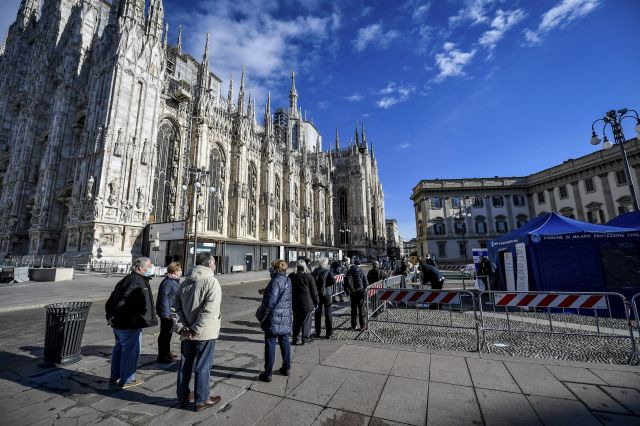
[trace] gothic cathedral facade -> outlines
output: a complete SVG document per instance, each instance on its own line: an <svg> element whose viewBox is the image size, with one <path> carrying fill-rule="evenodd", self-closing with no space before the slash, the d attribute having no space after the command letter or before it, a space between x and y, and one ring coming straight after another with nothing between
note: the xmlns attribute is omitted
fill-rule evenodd
<svg viewBox="0 0 640 426"><path fill-rule="evenodd" d="M243 70L236 99L232 99L233 83L230 79L227 97L222 95L222 80L209 69L209 42L207 37L201 62L182 50L181 34L175 45L168 44L162 0L111 0L49 0L22 0L17 16L0 51L0 255L59 254L86 262L98 259L127 260L143 253L143 230L150 223L186 220L188 233L197 232L201 240L243 247L294 247L341 248L371 256L385 253L384 198L372 146L366 140L364 129L356 129L354 141L342 149L336 133L335 146L323 151L321 134L302 116L293 72L288 107L272 112L269 97L264 104L264 119L258 124L256 100L246 95ZM207 191L195 189L201 183Z"/></svg>

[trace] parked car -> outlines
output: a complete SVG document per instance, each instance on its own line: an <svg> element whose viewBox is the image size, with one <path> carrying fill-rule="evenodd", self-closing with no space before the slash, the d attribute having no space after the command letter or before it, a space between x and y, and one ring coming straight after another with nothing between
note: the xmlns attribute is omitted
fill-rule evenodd
<svg viewBox="0 0 640 426"><path fill-rule="evenodd" d="M467 264L459 270L464 277L469 278L475 278L476 274L475 264Z"/></svg>

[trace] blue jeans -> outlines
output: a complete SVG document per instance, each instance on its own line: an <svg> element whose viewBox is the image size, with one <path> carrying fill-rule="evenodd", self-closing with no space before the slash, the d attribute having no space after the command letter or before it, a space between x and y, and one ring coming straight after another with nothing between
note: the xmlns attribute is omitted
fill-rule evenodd
<svg viewBox="0 0 640 426"><path fill-rule="evenodd" d="M142 338L141 329L121 329L113 328L115 339L115 344L112 351L111 376L110 379L115 380L120 379L121 383L126 383L135 381L136 370L139 358Z"/></svg>
<svg viewBox="0 0 640 426"><path fill-rule="evenodd" d="M268 377L272 376L273 365L275 361L275 348L276 340L278 341L283 361L282 368L289 371L291 367L290 352L290 344L288 335L278 335L278 336L265 333L265 369L264 374Z"/></svg>
<svg viewBox="0 0 640 426"><path fill-rule="evenodd" d="M213 363L216 340L195 341L181 341L181 362L178 370L177 387L177 397L179 402L187 402L189 398L189 385L195 361L195 404L202 404L210 398L210 371Z"/></svg>

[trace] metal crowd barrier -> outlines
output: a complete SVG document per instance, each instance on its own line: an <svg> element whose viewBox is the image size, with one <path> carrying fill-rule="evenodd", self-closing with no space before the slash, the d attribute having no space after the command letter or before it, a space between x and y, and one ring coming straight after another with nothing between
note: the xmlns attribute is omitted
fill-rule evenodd
<svg viewBox="0 0 640 426"><path fill-rule="evenodd" d="M463 290L421 290L383 287L371 289L371 297L367 298L368 306L373 307L368 319L369 323L369 339L374 336L383 343L383 338L371 328L371 323L391 323L418 326L436 327L442 329L474 330L475 336L475 343L476 351L479 351L480 346L477 311L475 307L475 296L471 291ZM473 319L470 321L467 311L473 313ZM383 309L388 305L393 306L395 309Z"/></svg>
<svg viewBox="0 0 640 426"><path fill-rule="evenodd" d="M345 294L343 283L344 282L345 274L334 275L335 280L335 284L332 285L332 297L337 297Z"/></svg>
<svg viewBox="0 0 640 426"><path fill-rule="evenodd" d="M633 295L630 303L634 318L633 324L635 325L635 331L640 339L640 314L639 316L640 293ZM638 364L640 361L640 351L637 346L633 345L631 354L630 354L628 362L632 364ZM632 331L632 340L635 344L635 336Z"/></svg>
<svg viewBox="0 0 640 426"><path fill-rule="evenodd" d="M620 339L630 340L631 354L636 353L635 343L628 302L622 294L610 292L595 293L581 292L524 292L482 291L477 294L480 313L479 325L481 336L480 348L490 351L490 346L487 341L487 332L567 336L579 336L595 338ZM612 306L618 311L624 311L624 318L614 318Z"/></svg>

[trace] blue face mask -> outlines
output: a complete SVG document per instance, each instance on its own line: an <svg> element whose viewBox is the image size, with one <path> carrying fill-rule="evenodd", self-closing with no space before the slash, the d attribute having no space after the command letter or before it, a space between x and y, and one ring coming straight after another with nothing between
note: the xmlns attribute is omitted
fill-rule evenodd
<svg viewBox="0 0 640 426"><path fill-rule="evenodd" d="M154 267L153 265L149 267L144 274L145 277L150 277L154 276L155 272L155 265Z"/></svg>

